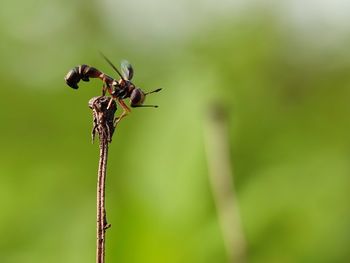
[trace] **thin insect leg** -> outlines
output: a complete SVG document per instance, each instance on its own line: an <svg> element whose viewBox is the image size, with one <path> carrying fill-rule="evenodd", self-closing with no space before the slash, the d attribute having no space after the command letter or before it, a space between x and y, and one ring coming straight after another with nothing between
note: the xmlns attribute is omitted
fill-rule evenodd
<svg viewBox="0 0 350 263"><path fill-rule="evenodd" d="M123 109L123 110L122 114L118 117L115 118L114 122L114 126L116 126L122 119L128 115L131 111L128 107L124 102L122 99L119 99L117 100L120 105Z"/></svg>
<svg viewBox="0 0 350 263"><path fill-rule="evenodd" d="M128 115L129 114L125 111L123 111L123 112L120 116L115 118L114 122L114 126L116 126L122 119Z"/></svg>
<svg viewBox="0 0 350 263"><path fill-rule="evenodd" d="M111 107L112 101L113 103L114 98L110 98L110 100L107 106L107 110Z"/></svg>
<svg viewBox="0 0 350 263"><path fill-rule="evenodd" d="M102 96L105 96L107 90L107 86L105 82L102 87Z"/></svg>

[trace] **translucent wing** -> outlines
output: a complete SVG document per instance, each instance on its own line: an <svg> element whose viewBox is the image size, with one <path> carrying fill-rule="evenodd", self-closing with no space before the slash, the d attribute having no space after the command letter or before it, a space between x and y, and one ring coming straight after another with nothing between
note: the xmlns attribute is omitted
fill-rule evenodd
<svg viewBox="0 0 350 263"><path fill-rule="evenodd" d="M134 71L131 65L128 61L124 60L121 63L121 69L124 79L129 80L131 80L133 77L133 73Z"/></svg>

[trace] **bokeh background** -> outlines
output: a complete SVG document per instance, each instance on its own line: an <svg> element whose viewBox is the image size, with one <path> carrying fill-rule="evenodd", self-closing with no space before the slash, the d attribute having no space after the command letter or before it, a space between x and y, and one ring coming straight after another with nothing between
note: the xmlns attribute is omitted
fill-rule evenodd
<svg viewBox="0 0 350 263"><path fill-rule="evenodd" d="M208 167L211 156L206 143L212 139L215 145L215 134L206 138L206 131L215 121L207 117L213 104L222 106L226 116L228 159L231 166L232 191L245 247L245 257L235 262L350 262L350 123L350 50L349 2L338 0L235 1L231 0L130 1L2 0L0 12L0 98L0 148L0 263L95 262L95 202L98 143L91 144L91 113L87 106L88 99L100 94L101 82L96 80L81 84L78 91L66 87L63 77L73 67L80 64L92 65L111 75L117 76L98 53L102 50L117 66L122 58L129 60L135 68L134 82L145 90L163 87L162 92L150 96L146 102L161 105L158 109L136 109L119 125L110 148L106 195L108 221L113 225L107 232L106 262L168 262L219 263L232 261L226 248Z"/></svg>

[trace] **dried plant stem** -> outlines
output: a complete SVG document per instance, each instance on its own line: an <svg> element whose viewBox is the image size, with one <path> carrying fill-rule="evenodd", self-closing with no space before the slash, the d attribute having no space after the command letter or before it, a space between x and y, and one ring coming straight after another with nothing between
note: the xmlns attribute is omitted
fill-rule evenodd
<svg viewBox="0 0 350 263"><path fill-rule="evenodd" d="M107 228L107 224L105 204L105 192L106 170L107 165L108 147L108 143L106 139L103 135L100 139L100 155L98 172L97 193L97 242L96 263L105 263L105 233Z"/></svg>
<svg viewBox="0 0 350 263"><path fill-rule="evenodd" d="M106 229L111 226L107 222L105 204L105 189L106 175L108 152L108 143L111 142L114 131L114 114L117 108L115 102L110 103L110 107L108 109L110 98L101 96L92 98L89 102L89 106L93 111L93 123L92 138L94 139L96 132L99 134L99 146L100 150L97 186L97 228L96 263L105 263L105 237Z"/></svg>

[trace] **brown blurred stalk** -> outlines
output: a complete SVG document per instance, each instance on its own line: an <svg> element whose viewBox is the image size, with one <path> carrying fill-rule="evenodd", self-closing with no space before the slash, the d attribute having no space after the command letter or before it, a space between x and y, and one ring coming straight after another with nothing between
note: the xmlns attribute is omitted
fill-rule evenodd
<svg viewBox="0 0 350 263"><path fill-rule="evenodd" d="M210 182L217 210L219 222L221 229L226 250L228 257L230 263L242 263L246 262L246 242L242 228L238 205L234 187L234 177L230 153L229 143L228 120L226 111L219 105L215 105L210 108L208 116L205 123L205 140Z"/></svg>

